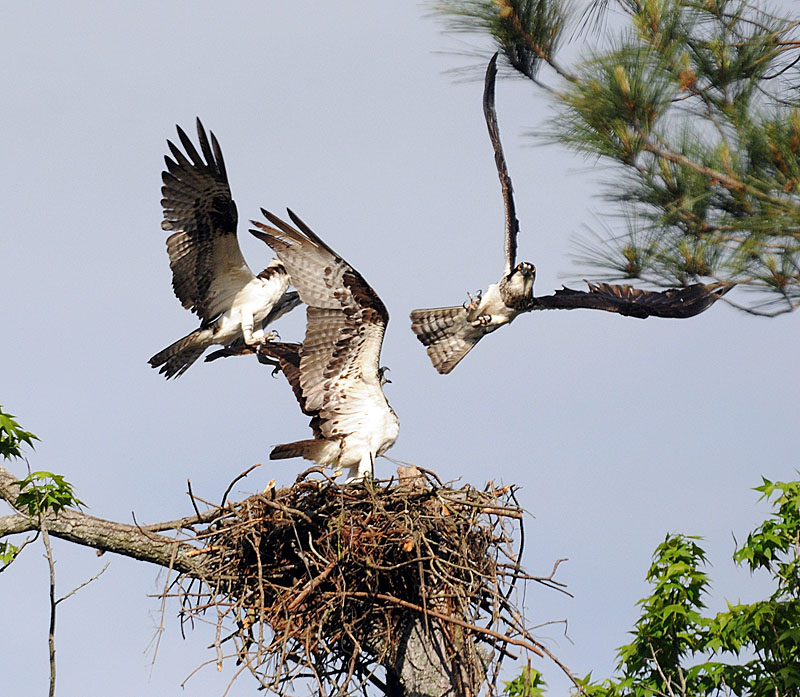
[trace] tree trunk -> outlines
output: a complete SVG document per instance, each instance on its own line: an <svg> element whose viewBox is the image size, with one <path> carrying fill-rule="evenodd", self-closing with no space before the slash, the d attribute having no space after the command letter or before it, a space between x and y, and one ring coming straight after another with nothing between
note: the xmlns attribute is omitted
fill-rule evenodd
<svg viewBox="0 0 800 697"><path fill-rule="evenodd" d="M390 659L384 661L387 683L387 696L394 697L471 697L478 694L486 674L486 656L478 657L467 647L448 657L447 645L440 629L435 626L426 627L423 618L415 616L410 618L394 641L394 645L390 649ZM455 626L450 629L459 630Z"/></svg>

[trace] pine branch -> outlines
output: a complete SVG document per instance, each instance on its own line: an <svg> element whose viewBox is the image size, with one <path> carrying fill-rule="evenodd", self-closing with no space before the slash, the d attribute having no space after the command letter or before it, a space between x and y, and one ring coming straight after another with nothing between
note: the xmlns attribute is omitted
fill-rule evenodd
<svg viewBox="0 0 800 697"><path fill-rule="evenodd" d="M642 149L652 153L668 161L683 165L698 173L717 181L727 188L733 191L741 191L763 200L785 208L790 211L797 212L797 205L785 199L776 197L768 193L744 183L740 180L696 162L686 156L654 143L643 133L639 130L639 135L642 139Z"/></svg>

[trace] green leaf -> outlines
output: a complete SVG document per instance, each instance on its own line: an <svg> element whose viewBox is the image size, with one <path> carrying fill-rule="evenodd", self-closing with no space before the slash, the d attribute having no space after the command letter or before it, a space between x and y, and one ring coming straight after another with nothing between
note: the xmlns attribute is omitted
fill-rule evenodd
<svg viewBox="0 0 800 697"><path fill-rule="evenodd" d="M546 683L543 679L541 673L534 668L526 667L518 677L511 681L504 683L504 693L510 697L542 697L545 691Z"/></svg>
<svg viewBox="0 0 800 697"><path fill-rule="evenodd" d="M4 568L13 562L16 556L19 551L19 547L9 542L4 542L0 541L0 567Z"/></svg>
<svg viewBox="0 0 800 697"><path fill-rule="evenodd" d="M14 416L3 411L1 404L0 407L0 455L4 459L18 458L22 457L20 446L24 443L33 448L35 440L39 440L37 436L30 432L23 430L16 421Z"/></svg>
<svg viewBox="0 0 800 697"><path fill-rule="evenodd" d="M13 482L21 489L14 503L15 507L26 510L31 518L50 512L58 513L66 507L76 507L80 509L85 504L75 496L72 485L65 480L63 476L44 471L31 472L25 479Z"/></svg>

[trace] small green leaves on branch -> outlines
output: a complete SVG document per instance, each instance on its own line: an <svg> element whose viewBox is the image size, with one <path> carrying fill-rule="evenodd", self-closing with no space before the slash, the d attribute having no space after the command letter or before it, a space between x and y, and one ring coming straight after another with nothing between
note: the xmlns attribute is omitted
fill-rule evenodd
<svg viewBox="0 0 800 697"><path fill-rule="evenodd" d="M14 416L3 411L2 406L0 406L0 457L7 460L9 459L22 457L21 452L21 444L28 444L31 448L35 447L33 441L38 440L37 436L22 429L16 421Z"/></svg>
<svg viewBox="0 0 800 697"><path fill-rule="evenodd" d="M31 473L23 479L13 482L21 489L13 505L20 510L26 510L31 518L50 512L57 513L67 507L80 508L85 504L75 496L72 486L64 477L50 472L40 471Z"/></svg>
<svg viewBox="0 0 800 697"><path fill-rule="evenodd" d="M72 485L61 475L43 471L29 473L24 479L13 481L12 485L19 487L19 492L13 501L9 499L9 503L20 510L27 510L29 517L34 518L49 512L58 513L66 507L81 508L84 504L75 496ZM21 445L26 444L33 448L37 436L22 429L13 415L4 412L0 405L0 455L5 459L22 458ZM18 550L8 542L0 546L0 564L9 564ZM10 555L9 561L3 561Z"/></svg>
<svg viewBox="0 0 800 697"><path fill-rule="evenodd" d="M540 672L528 665L517 678L504 684L504 694L510 697L544 697L546 684Z"/></svg>
<svg viewBox="0 0 800 697"><path fill-rule="evenodd" d="M647 577L652 593L639 602L641 613L632 632L633 640L618 650L620 676L599 683L593 682L590 675L579 681L581 693L589 697L727 697L731 695L747 695L751 697L796 697L800 692L800 481L774 482L765 479L755 490L775 506L772 515L749 535L746 542L734 552L734 560L751 571L766 570L772 574L775 589L767 598L748 604L728 604L727 609L712 616L704 616L704 599L710 588L709 578L702 568L706 564L705 555L696 538L683 535L670 535L657 547ZM528 693L508 692L514 696ZM511 686L522 680L521 675Z"/></svg>
<svg viewBox="0 0 800 697"><path fill-rule="evenodd" d="M635 626L633 642L619 650L620 663L626 675L634 677L637 686L656 694L668 693L667 685L677 685L683 679L680 674L681 660L702 646L702 619L699 611L704 607L703 598L709 586L709 578L699 567L707 561L703 551L695 542L698 538L681 535L671 535L655 550L653 563L647 573L647 580L652 584L653 592L651 596L640 601L642 613Z"/></svg>
<svg viewBox="0 0 800 697"><path fill-rule="evenodd" d="M0 542L0 570L1 570L8 566L15 559L17 554L19 551L19 547L9 542Z"/></svg>
<svg viewBox="0 0 800 697"><path fill-rule="evenodd" d="M773 500L778 511L749 535L746 544L736 551L734 558L737 562L745 564L753 571L757 569L764 569L772 573L779 586L778 590L782 599L800 598L800 482L772 482L763 478L763 484L754 489L762 493L761 500Z"/></svg>

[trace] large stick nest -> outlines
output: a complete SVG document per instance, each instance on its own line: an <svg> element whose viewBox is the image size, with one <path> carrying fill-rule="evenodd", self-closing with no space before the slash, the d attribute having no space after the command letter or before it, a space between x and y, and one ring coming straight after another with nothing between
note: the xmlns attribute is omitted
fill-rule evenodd
<svg viewBox="0 0 800 697"><path fill-rule="evenodd" d="M522 512L516 501L513 487L451 488L411 467L411 475L387 482L370 481L343 487L329 481L302 477L289 489L273 489L219 509L218 517L195 537L203 545L196 552L204 570L203 578L179 577L182 622L191 621L215 612L217 665L229 656L258 679L262 687L284 695L296 679L307 678L321 695L365 690L370 681L385 691L398 649L396 640L410 621L423 622L425 631L444 642L447 658L472 684L468 692L476 692L485 680L493 694L499 667L511 643L538 652L510 598L516 581L523 576L518 560L522 543Z"/></svg>

